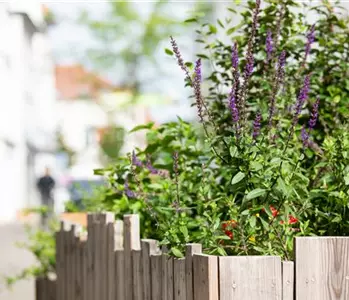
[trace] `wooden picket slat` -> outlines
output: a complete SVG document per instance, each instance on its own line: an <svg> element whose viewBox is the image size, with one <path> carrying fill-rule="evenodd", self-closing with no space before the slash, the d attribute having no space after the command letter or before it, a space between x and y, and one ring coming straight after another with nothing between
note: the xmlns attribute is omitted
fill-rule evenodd
<svg viewBox="0 0 349 300"><path fill-rule="evenodd" d="M123 238L124 232L124 222L121 220L116 220L114 226L114 250L115 250L114 254L115 282L114 280L115 290L115 299L118 300L123 300L124 298L124 263L123 256L124 258L123 244L124 236Z"/></svg>
<svg viewBox="0 0 349 300"><path fill-rule="evenodd" d="M124 250L120 249L119 249L115 251L115 282L116 280L115 285L116 300L124 300L125 298L125 285L124 264Z"/></svg>
<svg viewBox="0 0 349 300"><path fill-rule="evenodd" d="M295 239L295 267L296 289L296 300L303 300L314 299L319 300L345 300L349 299L349 237L302 237Z"/></svg>
<svg viewBox="0 0 349 300"><path fill-rule="evenodd" d="M143 271L144 276L143 277L143 299L146 300L151 300L151 273L150 256L156 254L156 250L157 246L155 240L147 239L142 239L141 242L141 255Z"/></svg>
<svg viewBox="0 0 349 300"><path fill-rule="evenodd" d="M134 285L133 278L132 253L132 250L140 250L140 232L139 215L125 215L124 218L124 275L125 279L124 284L125 291L124 292L124 300L133 300L133 289Z"/></svg>
<svg viewBox="0 0 349 300"><path fill-rule="evenodd" d="M173 267L173 257L168 256L168 250L166 246L163 246L162 249L162 299L165 300L173 300L174 298L174 286Z"/></svg>
<svg viewBox="0 0 349 300"><path fill-rule="evenodd" d="M281 261L280 257L256 256L239 256L235 257L219 257L220 299L223 300L233 299L240 300L248 299L271 300L280 300L282 293L282 284Z"/></svg>
<svg viewBox="0 0 349 300"><path fill-rule="evenodd" d="M154 300L162 300L162 280L163 282L162 273L162 255L158 254L156 255L152 255L150 256L151 274L151 285L152 295L151 299Z"/></svg>
<svg viewBox="0 0 349 300"><path fill-rule="evenodd" d="M143 272L143 268L141 250L132 250L132 257L133 277L133 300L143 300L143 276L144 278Z"/></svg>
<svg viewBox="0 0 349 300"><path fill-rule="evenodd" d="M200 254L193 254L193 265L195 270L194 283L194 300L218 300L219 298L218 270L218 261L217 257L213 256L206 255Z"/></svg>
<svg viewBox="0 0 349 300"><path fill-rule="evenodd" d="M115 300L115 284L116 278L115 257L114 251L115 247L115 242L114 223L107 219L107 255L106 259L107 267L107 276L106 280L107 288L107 300ZM113 218L114 220L114 215Z"/></svg>
<svg viewBox="0 0 349 300"><path fill-rule="evenodd" d="M174 280L173 278L174 286L174 300L186 300L186 260L184 259L174 259L173 264L173 274Z"/></svg>
<svg viewBox="0 0 349 300"><path fill-rule="evenodd" d="M60 229L56 234L56 265L57 285L56 294L57 300L64 300L64 293L65 289L64 282L64 273L65 271L64 267L65 262L64 261L65 257L64 256L64 232L63 234L64 226L62 222L61 223Z"/></svg>
<svg viewBox="0 0 349 300"><path fill-rule="evenodd" d="M282 300L294 300L294 263L291 261L286 261L282 262Z"/></svg>
<svg viewBox="0 0 349 300"><path fill-rule="evenodd" d="M186 249L186 267L185 265L186 271L186 299L189 300L193 300L194 298L194 294L193 281L194 277L193 268L193 255L196 254L200 254L202 251L202 245L200 244L187 244Z"/></svg>
<svg viewBox="0 0 349 300"><path fill-rule="evenodd" d="M95 269L95 233L94 218L93 214L88 214L88 221L87 223L88 235L86 247L87 249L87 267L86 290L87 300L94 300L94 291Z"/></svg>

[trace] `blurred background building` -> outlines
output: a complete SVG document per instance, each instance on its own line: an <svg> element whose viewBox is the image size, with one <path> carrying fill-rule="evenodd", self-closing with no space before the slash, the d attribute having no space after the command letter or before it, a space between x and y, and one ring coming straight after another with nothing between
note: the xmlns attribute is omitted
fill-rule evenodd
<svg viewBox="0 0 349 300"><path fill-rule="evenodd" d="M39 2L25 1L14 1L6 3L0 3L0 80L1 84L0 95L0 179L1 201L0 220L10 220L14 218L19 209L29 205L37 204L35 192L35 177L41 170L43 164L54 163L55 147L54 137L55 127L55 89L54 66L46 30L47 26L44 20L44 10Z"/></svg>

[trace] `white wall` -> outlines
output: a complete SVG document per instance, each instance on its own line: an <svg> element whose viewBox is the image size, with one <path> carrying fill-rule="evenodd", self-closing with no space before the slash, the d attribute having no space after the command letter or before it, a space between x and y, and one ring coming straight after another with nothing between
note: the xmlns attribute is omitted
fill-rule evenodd
<svg viewBox="0 0 349 300"><path fill-rule="evenodd" d="M0 164L0 221L8 221L13 220L19 210L37 202L35 190L35 159L29 160L27 142L29 142L35 146L41 148L46 145L40 141L50 142L46 139L52 132L50 125L54 119L54 103L55 99L52 61L48 54L47 41L42 33L35 34L36 28L24 14L16 14L13 5L16 1L9 3L0 3L0 41ZM40 1L31 0L24 3L28 10L29 16L36 16L41 12ZM48 135L38 135L36 134L46 130ZM34 25L40 24L37 17ZM25 12L24 8L19 12Z"/></svg>

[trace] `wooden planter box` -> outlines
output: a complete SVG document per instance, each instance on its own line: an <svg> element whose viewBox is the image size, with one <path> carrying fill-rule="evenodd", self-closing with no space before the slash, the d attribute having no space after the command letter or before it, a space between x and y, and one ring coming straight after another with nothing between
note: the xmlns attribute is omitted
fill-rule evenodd
<svg viewBox="0 0 349 300"><path fill-rule="evenodd" d="M114 221L114 213L89 214L87 225L88 232L87 239L83 240L77 237L75 229L63 226L56 236L57 265L56 270L56 300L164 300L335 300L349 300L349 237L301 237L295 239L295 261L283 262L279 256L241 256L221 257L202 254L201 244L191 244L187 245L185 258L177 259L168 256L165 249L160 250L156 240L140 240L139 215L126 215L123 220ZM69 215L69 222L74 219ZM52 281L46 284L52 285Z"/></svg>

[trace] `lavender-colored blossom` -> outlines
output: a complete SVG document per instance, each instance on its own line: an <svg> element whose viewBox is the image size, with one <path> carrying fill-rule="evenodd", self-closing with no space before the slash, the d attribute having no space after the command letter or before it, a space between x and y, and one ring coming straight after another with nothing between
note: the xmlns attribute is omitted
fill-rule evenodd
<svg viewBox="0 0 349 300"><path fill-rule="evenodd" d="M252 54L247 57L247 62L245 67L244 76L245 74L245 79L247 79L252 75L254 66L254 59L253 54Z"/></svg>
<svg viewBox="0 0 349 300"><path fill-rule="evenodd" d="M315 24L313 24L310 29L310 30L307 34L307 41L305 47L305 54L303 62L303 67L305 63L307 58L310 53L312 44L314 43L315 39Z"/></svg>
<svg viewBox="0 0 349 300"><path fill-rule="evenodd" d="M253 123L253 135L252 133L253 139L255 139L259 136L261 127L261 124L262 116L260 112L257 112L255 119Z"/></svg>
<svg viewBox="0 0 349 300"><path fill-rule="evenodd" d="M158 170L155 168L153 166L151 162L150 157L147 157L147 160L146 167L150 172L152 174L158 174Z"/></svg>
<svg viewBox="0 0 349 300"><path fill-rule="evenodd" d="M266 46L267 62L269 62L271 60L273 52L273 42L272 33L270 29L269 29L267 33L266 42Z"/></svg>
<svg viewBox="0 0 349 300"><path fill-rule="evenodd" d="M135 153L135 151L133 151L132 154L132 164L135 166L142 167L143 165L143 164L137 157Z"/></svg>
<svg viewBox="0 0 349 300"><path fill-rule="evenodd" d="M193 85L196 102L198 113L199 118L202 123L204 121L203 116L203 101L201 91L201 82L202 78L201 67L201 59L199 59L196 61L195 68L195 73Z"/></svg>
<svg viewBox="0 0 349 300"><path fill-rule="evenodd" d="M274 79L273 84L272 92L269 107L268 124L269 128L272 126L274 114L275 114L275 107L276 97L281 85L282 85L284 78L285 73L286 55L286 51L282 51L279 57L278 62L277 68Z"/></svg>
<svg viewBox="0 0 349 300"><path fill-rule="evenodd" d="M308 95L310 90L310 75L306 75L304 81L303 86L298 96L294 111L293 123L292 124L294 130L294 127L297 123L303 106L307 99L308 99Z"/></svg>
<svg viewBox="0 0 349 300"><path fill-rule="evenodd" d="M173 37L172 36L170 37L171 41L172 49L176 57L177 61L178 64L185 73L188 80L190 80L190 77L188 69L185 64L179 49L177 43Z"/></svg>
<svg viewBox="0 0 349 300"><path fill-rule="evenodd" d="M134 192L130 190L128 182L128 180L125 180L124 186L125 194L126 194L128 198L135 198L135 196L136 196Z"/></svg>
<svg viewBox="0 0 349 300"><path fill-rule="evenodd" d="M253 18L251 27L251 31L247 46L246 59L246 63L243 76L244 78L243 85L240 90L240 94L238 103L239 105L240 116L244 123L246 120L245 107L246 95L247 91L248 83L253 71L254 62L253 51L256 33L261 1L260 0L256 0L256 6L253 14Z"/></svg>
<svg viewBox="0 0 349 300"><path fill-rule="evenodd" d="M311 116L308 123L309 127L310 130L314 129L315 126L318 118L318 113L320 100L321 99L317 98L313 106Z"/></svg>
<svg viewBox="0 0 349 300"><path fill-rule="evenodd" d="M232 58L231 56L232 62L232 66L235 72L238 68L239 61L238 52L237 43L234 43L233 47L232 48Z"/></svg>
<svg viewBox="0 0 349 300"><path fill-rule="evenodd" d="M231 113L233 122L236 124L239 122L239 111L237 106L236 99L235 90L233 86L231 93L230 92L229 106Z"/></svg>
<svg viewBox="0 0 349 300"><path fill-rule="evenodd" d="M309 144L309 134L306 129L304 125L303 126L301 132L301 137L303 145L304 148L308 146Z"/></svg>

